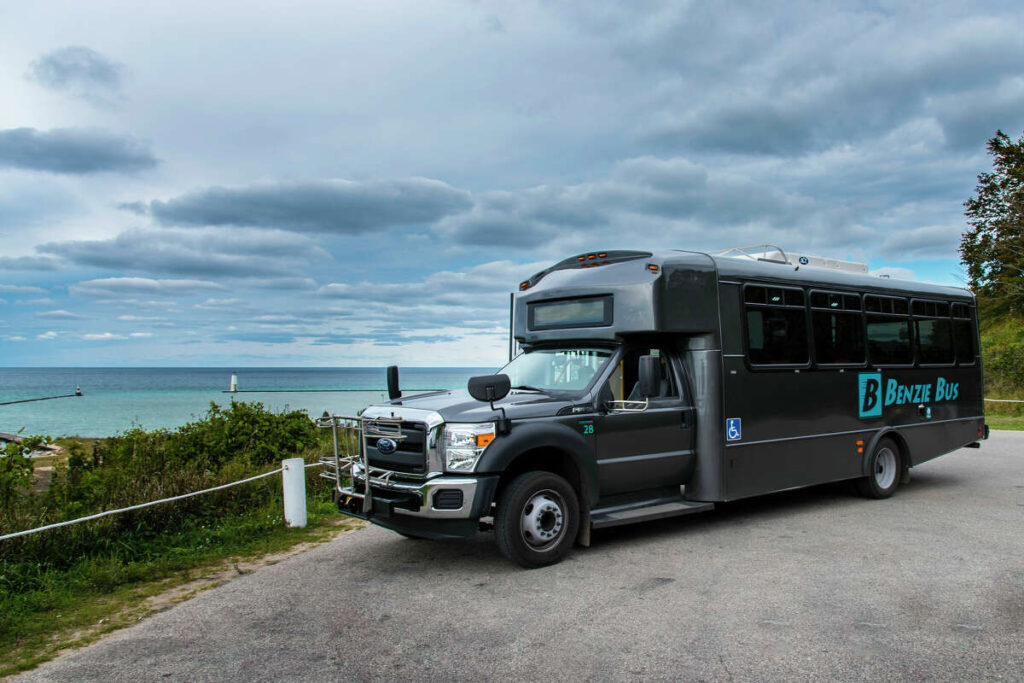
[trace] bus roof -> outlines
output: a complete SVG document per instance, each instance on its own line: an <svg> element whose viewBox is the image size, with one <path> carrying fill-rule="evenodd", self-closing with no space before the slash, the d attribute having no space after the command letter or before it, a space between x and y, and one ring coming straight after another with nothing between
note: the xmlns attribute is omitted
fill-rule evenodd
<svg viewBox="0 0 1024 683"><path fill-rule="evenodd" d="M780 263L771 261L761 261L709 254L716 266L721 280L763 280L790 283L794 285L832 287L860 290L869 290L906 296L921 295L974 300L974 294L965 288L938 285L929 283L889 278L873 275ZM666 252L663 256L670 261L672 252ZM674 251L686 253L685 249ZM657 258L663 254L654 254Z"/></svg>

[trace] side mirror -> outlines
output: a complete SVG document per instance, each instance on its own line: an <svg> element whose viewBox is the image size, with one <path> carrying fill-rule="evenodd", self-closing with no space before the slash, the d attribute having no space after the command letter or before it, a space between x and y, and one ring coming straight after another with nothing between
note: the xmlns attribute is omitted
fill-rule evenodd
<svg viewBox="0 0 1024 683"><path fill-rule="evenodd" d="M508 395L511 389L511 384L510 379L507 375L502 374L473 377L469 379L467 388L469 393L474 399L484 402L491 402L499 400Z"/></svg>
<svg viewBox="0 0 1024 683"><path fill-rule="evenodd" d="M388 366L386 370L387 386L389 399L392 400L402 397L402 393L399 387L399 381L398 366Z"/></svg>
<svg viewBox="0 0 1024 683"><path fill-rule="evenodd" d="M639 358L639 371L638 386L641 397L646 398L659 396L661 383L661 358L656 356L646 355Z"/></svg>

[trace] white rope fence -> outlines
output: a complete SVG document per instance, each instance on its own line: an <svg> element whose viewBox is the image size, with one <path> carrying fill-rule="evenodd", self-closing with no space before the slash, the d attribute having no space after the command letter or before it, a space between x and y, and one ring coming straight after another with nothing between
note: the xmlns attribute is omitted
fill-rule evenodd
<svg viewBox="0 0 1024 683"><path fill-rule="evenodd" d="M984 398L985 401L993 402L1012 403L1024 403L1024 400L1004 399L998 399Z"/></svg>
<svg viewBox="0 0 1024 683"><path fill-rule="evenodd" d="M55 523L32 529L17 532L0 536L1 541L78 523L93 520L112 515L144 508L164 503L171 502L228 488L250 482L284 472L288 469L286 465L282 467L241 480L202 490L179 495L159 500L147 502L119 509L109 510L72 520ZM313 463L305 465L303 469L320 466L327 463Z"/></svg>

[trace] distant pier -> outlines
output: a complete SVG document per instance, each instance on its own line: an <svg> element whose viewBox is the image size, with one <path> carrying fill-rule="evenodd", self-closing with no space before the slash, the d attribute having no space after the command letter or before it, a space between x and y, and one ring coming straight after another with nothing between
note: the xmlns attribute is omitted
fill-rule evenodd
<svg viewBox="0 0 1024 683"><path fill-rule="evenodd" d="M237 373L232 373L230 377L229 386L229 390L222 390L221 393L229 394L250 393L331 393L354 392L380 392L387 391L387 389L368 388L364 389L256 389L242 390L238 388L238 382ZM425 393L446 390L440 389L409 389L406 391L413 391Z"/></svg>
<svg viewBox="0 0 1024 683"><path fill-rule="evenodd" d="M0 402L0 406L32 402L51 400L66 398L81 397L83 394L80 387L76 387L75 392L71 394L23 399L10 401Z"/></svg>
<svg viewBox="0 0 1024 683"><path fill-rule="evenodd" d="M350 392L386 392L387 388L366 388L364 389L264 389L242 390L222 390L221 393L229 394L250 393L327 393ZM403 391L429 392L442 391L448 391L444 389L403 389Z"/></svg>

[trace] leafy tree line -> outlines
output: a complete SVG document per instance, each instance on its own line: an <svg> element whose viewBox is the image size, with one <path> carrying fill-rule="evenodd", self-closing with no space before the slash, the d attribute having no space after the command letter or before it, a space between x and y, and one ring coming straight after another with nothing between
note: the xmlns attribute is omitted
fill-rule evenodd
<svg viewBox="0 0 1024 683"><path fill-rule="evenodd" d="M987 143L988 152L993 159L993 170L979 174L975 195L965 202L965 213L970 227L962 236L960 254L967 271L970 286L985 305L987 312L1024 314L1024 134L1015 142L1000 130Z"/></svg>
<svg viewBox="0 0 1024 683"><path fill-rule="evenodd" d="M964 203L968 227L961 238L960 255L967 272L969 285L977 297L986 383L989 394L1007 397L1024 394L1024 133L1015 141L999 129L986 145L992 160L992 170L979 173L974 195ZM1010 409L1005 406L989 406L990 409Z"/></svg>

